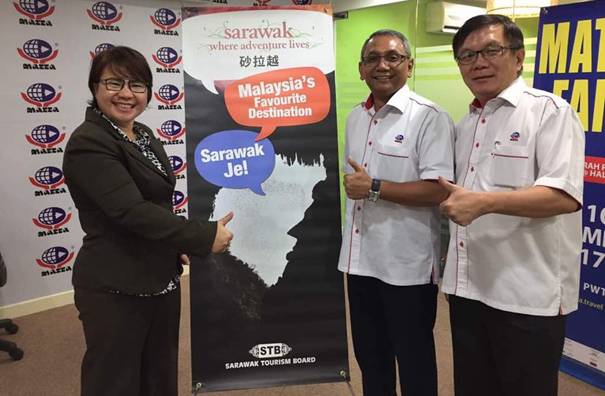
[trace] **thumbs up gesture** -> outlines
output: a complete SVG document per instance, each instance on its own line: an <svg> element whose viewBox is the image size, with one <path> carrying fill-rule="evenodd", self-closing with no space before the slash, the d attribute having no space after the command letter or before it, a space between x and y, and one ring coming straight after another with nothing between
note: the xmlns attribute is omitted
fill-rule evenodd
<svg viewBox="0 0 605 396"><path fill-rule="evenodd" d="M227 251L229 248L233 235L226 227L229 222L234 216L233 212L229 212L229 213L219 220L217 222L217 227L214 241L211 249L213 253L221 253Z"/></svg>
<svg viewBox="0 0 605 396"><path fill-rule="evenodd" d="M371 186L372 180L363 167L349 157L348 161L349 165L353 168L354 172L345 175L343 183L347 197L354 200L364 199L368 197Z"/></svg>
<svg viewBox="0 0 605 396"><path fill-rule="evenodd" d="M483 202L481 198L481 192L470 191L458 185L452 183L439 176L439 183L449 194L448 198L440 204L440 208L441 212L457 224L464 226L471 224L476 218L484 214L483 209Z"/></svg>

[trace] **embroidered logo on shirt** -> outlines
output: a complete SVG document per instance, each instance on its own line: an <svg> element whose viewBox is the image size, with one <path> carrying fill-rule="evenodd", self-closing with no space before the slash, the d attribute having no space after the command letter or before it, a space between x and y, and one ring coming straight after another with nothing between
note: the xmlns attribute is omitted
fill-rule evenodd
<svg viewBox="0 0 605 396"><path fill-rule="evenodd" d="M516 131L510 135L510 141L514 142L518 141L520 137L520 133Z"/></svg>
<svg viewBox="0 0 605 396"><path fill-rule="evenodd" d="M400 143L400 144L402 143L404 139L404 135L403 134L399 134L395 136L394 142L396 143Z"/></svg>

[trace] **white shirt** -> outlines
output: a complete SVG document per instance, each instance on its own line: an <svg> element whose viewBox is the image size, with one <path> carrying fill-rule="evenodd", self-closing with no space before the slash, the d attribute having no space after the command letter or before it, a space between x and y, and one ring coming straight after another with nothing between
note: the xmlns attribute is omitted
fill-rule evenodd
<svg viewBox="0 0 605 396"><path fill-rule="evenodd" d="M450 222L451 236L442 288L445 293L480 301L494 308L510 312L546 316L569 313L578 307L581 237L581 211L573 213L544 218L532 218L494 214L481 216L465 227ZM473 191L508 191L535 186L547 186L564 191L581 204L583 191L584 139L583 127L573 109L562 99L547 92L527 87L521 77L482 108L471 106L470 112L456 127L456 184Z"/></svg>
<svg viewBox="0 0 605 396"><path fill-rule="evenodd" d="M371 98L354 109L348 117L346 128L345 161L350 157L365 168L370 177L393 182L408 182L443 177L449 180L453 179L453 123L448 114L440 110L431 102L415 94L404 86L376 113ZM440 216L438 207L417 207L405 206L380 199L376 203L365 200L352 200L347 198L345 223L338 269L346 273L374 277L393 285L419 285L438 281L439 254L440 236ZM346 164L345 173L352 173L353 169Z"/></svg>

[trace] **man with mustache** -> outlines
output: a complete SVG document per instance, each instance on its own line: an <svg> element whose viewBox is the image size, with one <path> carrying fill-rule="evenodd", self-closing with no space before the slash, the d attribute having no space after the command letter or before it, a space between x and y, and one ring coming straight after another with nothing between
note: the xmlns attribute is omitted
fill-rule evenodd
<svg viewBox="0 0 605 396"><path fill-rule="evenodd" d="M428 100L410 91L406 84L413 67L409 42L401 33L391 30L381 30L371 34L362 47L359 68L360 77L372 91L367 100L354 108L347 120L345 153L348 164L345 169L346 217L339 263L339 269L347 274L352 333L355 355L362 372L363 392L365 396L396 396L396 366L397 361L402 395L437 396L437 375L433 334L436 313L438 272L440 257L440 217L438 205L446 196L446 192L437 182L438 177L453 180L453 124L449 116Z"/></svg>

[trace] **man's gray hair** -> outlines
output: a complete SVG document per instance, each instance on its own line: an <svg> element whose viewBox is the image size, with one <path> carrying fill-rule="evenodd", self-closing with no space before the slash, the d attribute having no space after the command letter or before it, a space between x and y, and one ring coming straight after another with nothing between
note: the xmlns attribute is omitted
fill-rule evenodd
<svg viewBox="0 0 605 396"><path fill-rule="evenodd" d="M411 57L411 46L409 41L405 35L398 31L390 29L382 29L374 32L366 39L362 47L360 56L362 60L366 49L368 44L371 39L377 36L390 36L397 37L401 41L406 52L405 56Z"/></svg>

